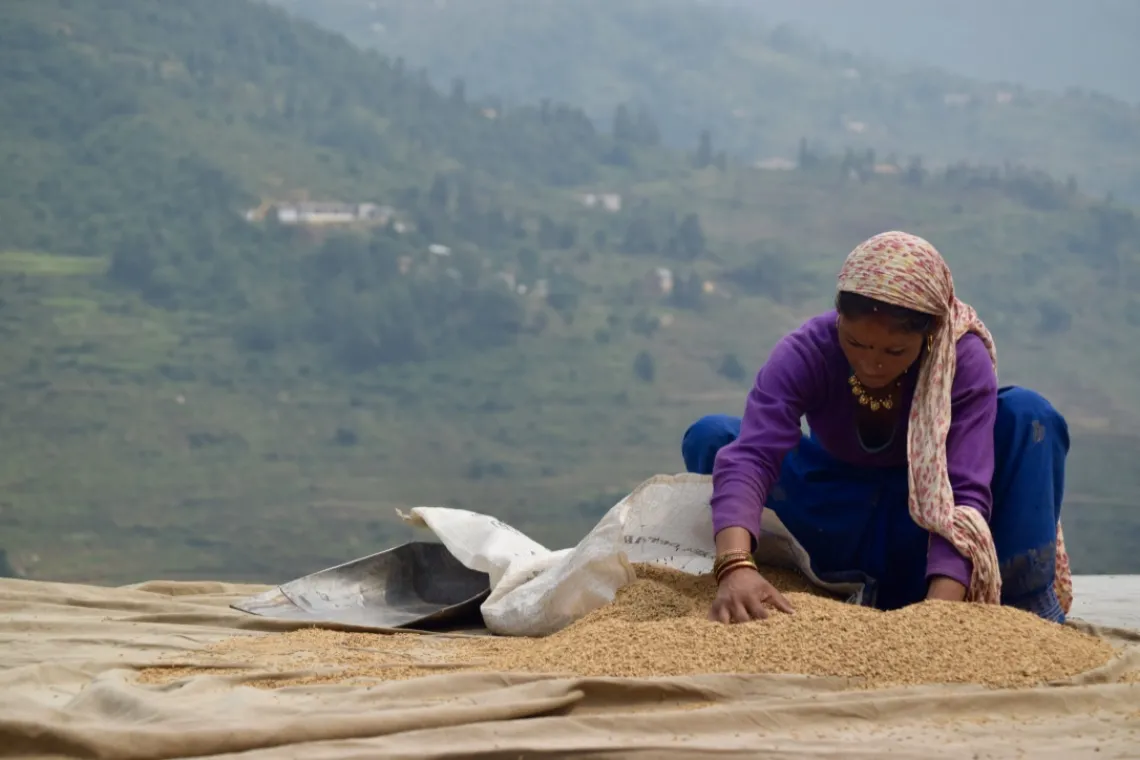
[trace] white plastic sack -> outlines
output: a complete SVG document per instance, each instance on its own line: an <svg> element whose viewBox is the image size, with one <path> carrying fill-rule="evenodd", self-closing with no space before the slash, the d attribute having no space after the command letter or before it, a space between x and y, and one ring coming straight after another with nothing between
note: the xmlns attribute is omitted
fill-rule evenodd
<svg viewBox="0 0 1140 760"><path fill-rule="evenodd" d="M613 601L616 591L634 580L633 563L653 563L694 574L711 572L715 553L709 504L712 490L711 477L683 474L674 476L658 475L644 482L612 508L576 547L553 552L493 517L464 510L445 508L417 507L403 519L432 531L453 555L468 568L488 573L492 592L481 608L485 626L495 634L538 637L554 633L594 610ZM826 585L812 574L806 554L771 510L764 510L757 554L768 564L796 567L819 586L858 597L862 588L854 584Z"/></svg>

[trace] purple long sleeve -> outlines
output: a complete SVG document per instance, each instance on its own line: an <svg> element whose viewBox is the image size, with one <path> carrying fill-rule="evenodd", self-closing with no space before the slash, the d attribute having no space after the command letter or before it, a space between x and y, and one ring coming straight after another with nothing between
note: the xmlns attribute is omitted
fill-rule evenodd
<svg viewBox="0 0 1140 760"><path fill-rule="evenodd" d="M809 324L779 340L759 373L747 399L739 438L718 452L713 471L713 493L711 504L714 534L728 527L745 527L756 540L759 533L762 511L770 487L777 480L784 456L799 442L801 435L801 417L815 407L825 395L826 363Z"/></svg>
<svg viewBox="0 0 1140 760"><path fill-rule="evenodd" d="M849 368L838 341L834 310L811 319L776 343L747 398L739 439L719 451L713 470L712 520L715 533L729 527L744 527L756 538L768 490L777 481L784 457L801 439L801 417L805 417L820 444L834 457L855 466L889 467L906 465L907 414L913 395L913 380L905 386L899 427L892 442L882 450L869 452L862 447L855 428L855 406L847 387ZM993 433L997 407L997 380L983 342L969 333L958 342L956 371L951 390L952 419L947 438L947 468L956 504L976 508L989 521L992 505L990 486L994 470ZM926 577L946 576L968 585L972 566L947 540L931 534Z"/></svg>
<svg viewBox="0 0 1140 760"><path fill-rule="evenodd" d="M992 509L991 483L995 466L994 431L997 409L997 379L988 352L980 338L971 334L960 339L957 348L957 367L951 390L951 423L947 438L947 469L956 504L975 508L989 522ZM928 555L927 577L946 576L968 586L972 572L972 562L958 552L949 541L937 534L932 534Z"/></svg>

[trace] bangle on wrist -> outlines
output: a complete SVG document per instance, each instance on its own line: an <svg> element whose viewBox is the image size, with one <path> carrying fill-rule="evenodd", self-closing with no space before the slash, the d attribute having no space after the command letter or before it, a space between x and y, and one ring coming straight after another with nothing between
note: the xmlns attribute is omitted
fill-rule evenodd
<svg viewBox="0 0 1140 760"><path fill-rule="evenodd" d="M746 558L731 560L721 565L715 572L715 580L718 586L729 574L743 568L750 568L759 572L758 568L754 560L750 556Z"/></svg>
<svg viewBox="0 0 1140 760"><path fill-rule="evenodd" d="M730 550L720 554L715 558L712 570L713 574L717 575L721 569L730 563L745 560L752 561L751 552L746 550Z"/></svg>

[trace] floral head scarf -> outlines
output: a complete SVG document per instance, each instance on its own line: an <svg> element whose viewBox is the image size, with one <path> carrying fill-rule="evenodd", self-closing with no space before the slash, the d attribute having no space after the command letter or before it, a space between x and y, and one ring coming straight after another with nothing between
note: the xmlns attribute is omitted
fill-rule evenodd
<svg viewBox="0 0 1140 760"><path fill-rule="evenodd" d="M939 252L926 240L904 232L892 231L871 237L848 255L839 275L837 288L937 317L928 356L922 363L910 412L908 441L909 511L918 526L942 535L974 563L967 600L1000 604L1001 580L990 526L974 508L955 504L946 464L946 440L951 420L951 389L956 367L956 342L969 331L978 335L987 347L996 371L997 361L993 338L972 307L955 297L951 272ZM1055 588L1062 608L1067 614L1071 606L1072 592L1070 571L1061 526L1058 522Z"/></svg>

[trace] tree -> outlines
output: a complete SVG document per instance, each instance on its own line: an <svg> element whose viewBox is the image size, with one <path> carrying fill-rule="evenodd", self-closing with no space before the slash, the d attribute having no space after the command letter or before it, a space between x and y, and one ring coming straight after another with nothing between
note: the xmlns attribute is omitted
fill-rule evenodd
<svg viewBox="0 0 1140 760"><path fill-rule="evenodd" d="M160 261L154 252L155 246L147 239L137 234L122 239L113 252L108 272L110 278L124 285L144 291L151 286L153 277Z"/></svg>
<svg viewBox="0 0 1140 760"><path fill-rule="evenodd" d="M558 224L544 214L540 217L538 237L539 246L543 248L565 250L573 247L576 241L577 233L575 225L571 222L563 224Z"/></svg>
<svg viewBox="0 0 1140 760"><path fill-rule="evenodd" d="M810 147L806 137L801 137L798 150L797 159L797 166L801 169L810 169L820 165L821 159L817 152Z"/></svg>
<svg viewBox="0 0 1140 760"><path fill-rule="evenodd" d="M711 133L707 129L700 132L698 147L694 160L694 166L698 169L705 169L713 163L714 156Z"/></svg>
<svg viewBox="0 0 1140 760"><path fill-rule="evenodd" d="M529 247L523 247L518 250L516 257L519 265L521 278L529 281L536 279L540 273L540 258L538 253Z"/></svg>
<svg viewBox="0 0 1140 760"><path fill-rule="evenodd" d="M636 141L636 134L634 122L630 115L628 107L624 104L619 104L615 110L613 122L613 136L615 140L622 142L632 142Z"/></svg>
<svg viewBox="0 0 1140 760"><path fill-rule="evenodd" d="M646 218L642 216L636 216L629 224L621 245L621 252L631 254L653 254L657 252L657 244L653 232L653 224Z"/></svg>
<svg viewBox="0 0 1140 760"><path fill-rule="evenodd" d="M450 99L453 104L460 106L466 106L466 88L465 81L458 77L453 79Z"/></svg>
<svg viewBox="0 0 1140 760"><path fill-rule="evenodd" d="M20 578L22 577L13 567L9 562L6 550L2 547L0 547L0 578Z"/></svg>
<svg viewBox="0 0 1140 760"><path fill-rule="evenodd" d="M704 280L696 273L692 273L687 276L678 276L670 296L670 302L678 308L699 311L704 307Z"/></svg>
<svg viewBox="0 0 1140 760"><path fill-rule="evenodd" d="M636 378L647 384L653 383L655 379L655 361L649 352L643 350L636 355L633 365L633 371Z"/></svg>
<svg viewBox="0 0 1140 760"><path fill-rule="evenodd" d="M428 195L429 203L438 210L442 211L446 211L448 207L449 195L449 190L445 178L437 174L434 179Z"/></svg>
<svg viewBox="0 0 1140 760"><path fill-rule="evenodd" d="M1071 328L1072 316L1068 309L1058 301L1050 299L1038 304L1039 317L1038 332L1043 335L1054 335L1067 332Z"/></svg>
<svg viewBox="0 0 1140 760"><path fill-rule="evenodd" d="M726 353L723 357L717 370L718 374L733 382L740 382L746 379L747 375L747 371L735 353Z"/></svg>
<svg viewBox="0 0 1140 760"><path fill-rule="evenodd" d="M696 213L689 213L683 219L674 237L677 253L682 257L689 260L696 259L705 253L706 247L706 240L699 217Z"/></svg>
<svg viewBox="0 0 1140 760"><path fill-rule="evenodd" d="M466 177L462 177L458 180L455 194L456 216L459 219L469 223L476 219L479 213L474 190L471 181Z"/></svg>
<svg viewBox="0 0 1140 760"><path fill-rule="evenodd" d="M634 126L635 140L638 144L646 146L655 146L660 144L661 138L660 130L656 122L648 112L644 109L639 109L635 121Z"/></svg>
<svg viewBox="0 0 1140 760"><path fill-rule="evenodd" d="M926 172L921 157L915 156L910 161L903 177L906 183L913 186L921 186L926 178Z"/></svg>

